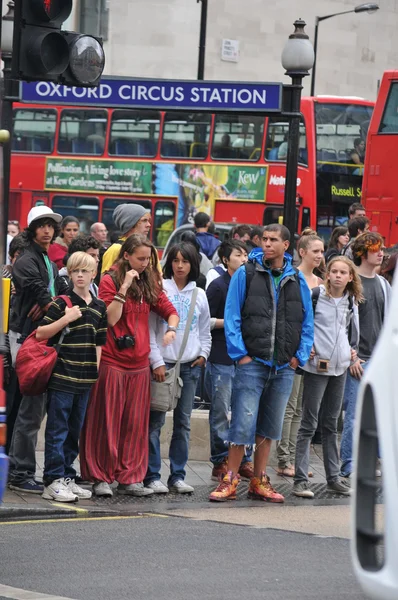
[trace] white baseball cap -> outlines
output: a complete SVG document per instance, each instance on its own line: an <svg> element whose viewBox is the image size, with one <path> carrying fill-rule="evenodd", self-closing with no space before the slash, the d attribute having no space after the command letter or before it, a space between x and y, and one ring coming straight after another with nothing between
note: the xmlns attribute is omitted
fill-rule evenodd
<svg viewBox="0 0 398 600"><path fill-rule="evenodd" d="M61 222L63 218L61 214L54 213L50 207L44 206L36 206L31 209L28 214L27 220L28 228L31 223L39 219L48 218L53 220L57 223Z"/></svg>

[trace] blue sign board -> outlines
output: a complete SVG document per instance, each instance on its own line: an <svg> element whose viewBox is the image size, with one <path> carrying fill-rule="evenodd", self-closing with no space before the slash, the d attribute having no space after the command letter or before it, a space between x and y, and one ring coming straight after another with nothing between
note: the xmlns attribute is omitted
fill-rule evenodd
<svg viewBox="0 0 398 600"><path fill-rule="evenodd" d="M266 112L280 112L282 100L282 83L263 83L163 80L115 78L103 78L97 88L69 87L48 82L22 83L21 96L22 102L35 103L79 105L89 105L114 107L209 111Z"/></svg>

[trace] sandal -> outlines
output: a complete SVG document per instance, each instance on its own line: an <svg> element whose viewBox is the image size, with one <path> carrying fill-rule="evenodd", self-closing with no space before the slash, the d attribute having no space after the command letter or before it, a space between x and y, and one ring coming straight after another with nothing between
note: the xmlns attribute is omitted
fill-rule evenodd
<svg viewBox="0 0 398 600"><path fill-rule="evenodd" d="M295 473L295 470L293 466L291 465L289 465L283 468L277 467L276 471L279 476L293 477Z"/></svg>

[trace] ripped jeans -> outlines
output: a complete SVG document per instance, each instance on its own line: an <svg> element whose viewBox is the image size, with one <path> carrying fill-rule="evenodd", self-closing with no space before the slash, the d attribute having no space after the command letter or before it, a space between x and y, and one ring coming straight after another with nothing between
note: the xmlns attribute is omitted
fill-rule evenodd
<svg viewBox="0 0 398 600"><path fill-rule="evenodd" d="M228 446L226 442L228 437L229 425L229 413L231 402L232 389L235 373L235 365L227 365L216 363L208 362L206 366L205 379L205 388L210 401L209 417L211 454L210 459L213 465L219 465L228 455ZM244 463L252 460L252 451L248 450L242 461Z"/></svg>
<svg viewBox="0 0 398 600"><path fill-rule="evenodd" d="M253 361L242 365L237 364L233 387L231 405L232 410L231 421L228 437L229 444L251 446L255 443L255 435L272 440L281 440L281 435L285 411L292 389L295 372L289 365L277 370L258 361Z"/></svg>

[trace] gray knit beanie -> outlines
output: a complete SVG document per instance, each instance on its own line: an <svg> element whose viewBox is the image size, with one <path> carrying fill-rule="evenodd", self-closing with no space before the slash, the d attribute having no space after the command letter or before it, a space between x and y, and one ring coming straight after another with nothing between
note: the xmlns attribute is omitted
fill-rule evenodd
<svg viewBox="0 0 398 600"><path fill-rule="evenodd" d="M122 236L132 229L144 215L150 212L149 210L145 208L138 204L119 204L115 209L113 213L113 220L117 229L121 232Z"/></svg>

